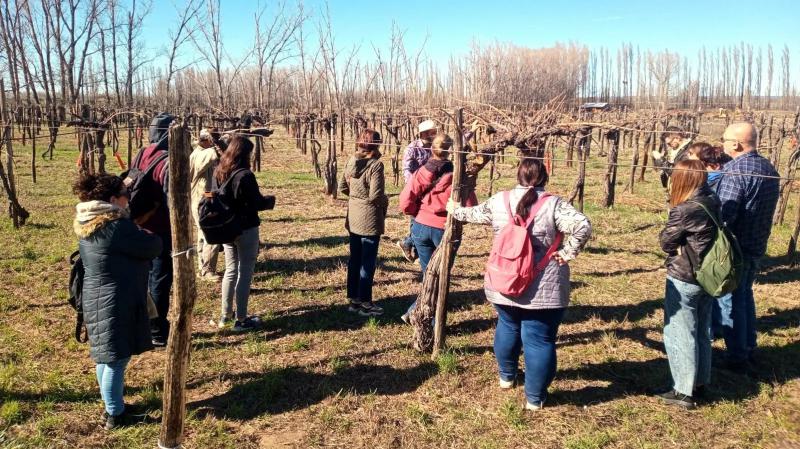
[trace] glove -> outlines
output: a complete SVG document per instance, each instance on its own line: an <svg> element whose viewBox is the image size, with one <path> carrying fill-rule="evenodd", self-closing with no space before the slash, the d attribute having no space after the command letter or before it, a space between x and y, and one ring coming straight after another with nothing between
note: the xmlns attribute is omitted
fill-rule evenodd
<svg viewBox="0 0 800 449"><path fill-rule="evenodd" d="M655 150L651 153L654 160L655 161L661 161L664 155L660 152L656 150Z"/></svg>

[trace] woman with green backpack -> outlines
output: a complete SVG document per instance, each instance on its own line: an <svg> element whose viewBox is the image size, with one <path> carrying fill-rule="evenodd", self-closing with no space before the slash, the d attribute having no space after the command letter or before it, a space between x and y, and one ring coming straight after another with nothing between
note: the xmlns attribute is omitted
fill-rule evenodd
<svg viewBox="0 0 800 449"><path fill-rule="evenodd" d="M659 396L667 403L689 409L695 407L695 399L703 394L710 381L711 357L711 343L710 334L713 298L698 280L698 272L706 255L715 243L718 230L716 222L720 207L720 200L707 184L707 174L704 164L697 160L683 160L675 165L671 178L670 204L671 208L666 226L660 233L660 244L663 251L667 253L666 263L667 273L664 309L664 342L673 383L671 390Z"/></svg>

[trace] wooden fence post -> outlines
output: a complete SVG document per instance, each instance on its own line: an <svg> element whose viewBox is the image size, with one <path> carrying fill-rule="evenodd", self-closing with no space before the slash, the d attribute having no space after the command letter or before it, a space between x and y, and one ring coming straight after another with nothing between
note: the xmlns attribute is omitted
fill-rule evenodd
<svg viewBox="0 0 800 449"><path fill-rule="evenodd" d="M174 124L169 131L169 209L171 224L173 264L173 297L169 314L171 325L167 348L167 356L164 383L162 420L158 444L160 448L179 448L183 440L186 401L185 388L189 360L192 314L196 295L194 251L191 226L189 180L188 162L190 150L190 133L186 127L187 123Z"/></svg>
<svg viewBox="0 0 800 449"><path fill-rule="evenodd" d="M442 256L439 261L440 265L440 274L439 278L434 327L434 340L432 358L436 359L443 348L445 343L445 330L447 311L447 297L449 292L450 270L455 250L454 241L460 240L462 232L462 224L454 219L449 213L446 220L445 231L441 244ZM455 123L455 135L454 168L451 191L451 199L460 205L462 201L462 180L464 176L466 157L464 153L463 130L463 109L459 108L454 111Z"/></svg>
<svg viewBox="0 0 800 449"><path fill-rule="evenodd" d="M610 146L607 160L608 164L607 171L605 175L605 186L604 207L608 208L613 207L615 199L615 193L617 174L617 167L620 136L620 131L617 129L611 129L604 136L609 140Z"/></svg>
<svg viewBox="0 0 800 449"><path fill-rule="evenodd" d="M793 232L788 247L787 256L790 266L794 266L797 264L796 255L797 246L800 235L800 191L798 197L797 211L794 226Z"/></svg>

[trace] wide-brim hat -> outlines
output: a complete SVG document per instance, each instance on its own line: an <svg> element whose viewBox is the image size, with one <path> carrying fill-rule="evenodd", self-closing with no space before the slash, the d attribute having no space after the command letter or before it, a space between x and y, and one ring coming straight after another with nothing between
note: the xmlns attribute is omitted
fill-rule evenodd
<svg viewBox="0 0 800 449"><path fill-rule="evenodd" d="M422 122L418 125L418 132L421 133L426 132L424 131L434 130L436 129L436 125L434 121L429 119Z"/></svg>

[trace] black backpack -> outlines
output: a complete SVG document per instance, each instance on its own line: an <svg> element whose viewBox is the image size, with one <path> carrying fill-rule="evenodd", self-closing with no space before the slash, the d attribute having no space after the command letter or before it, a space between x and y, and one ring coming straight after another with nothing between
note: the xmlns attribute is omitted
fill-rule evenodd
<svg viewBox="0 0 800 449"><path fill-rule="evenodd" d="M68 288L69 296L68 302L75 311L76 315L75 339L80 343L85 343L88 338L83 318L82 295L84 276L85 272L79 251L75 251L69 258L71 266Z"/></svg>
<svg viewBox="0 0 800 449"><path fill-rule="evenodd" d="M140 167L141 160L144 153L154 145L152 145L140 151L131 165L130 169L124 172L120 175L123 179L125 185L128 189L130 195L129 204L131 218L135 219L156 208L166 201L164 190L155 180L152 175L155 168L158 164L168 158L169 155L167 151L163 151L155 157L151 163L146 168L142 169Z"/></svg>
<svg viewBox="0 0 800 449"><path fill-rule="evenodd" d="M233 194L226 190L236 174L246 169L238 169L233 172L223 184L210 192L206 192L200 200L198 207L199 226L205 237L206 242L210 244L232 243L243 231L240 215L232 208Z"/></svg>

